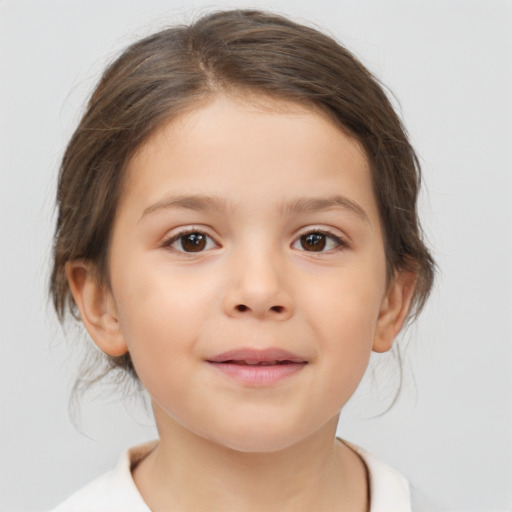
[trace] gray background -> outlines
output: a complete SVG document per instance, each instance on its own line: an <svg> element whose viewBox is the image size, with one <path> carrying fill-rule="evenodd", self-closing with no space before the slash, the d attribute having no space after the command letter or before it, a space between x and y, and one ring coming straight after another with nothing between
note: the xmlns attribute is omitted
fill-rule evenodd
<svg viewBox="0 0 512 512"><path fill-rule="evenodd" d="M367 378L343 414L339 434L369 449L407 475L419 488L451 510L472 511L510 510L512 506L512 366L511 324L512 252L511 114L512 67L511 62L512 4L509 0L466 1L314 1L287 0L250 3L225 1L215 4L199 1L42 1L0 0L0 398L0 509L5 510L41 510L54 505L78 487L110 467L124 448L155 436L150 420L137 405L124 404L110 391L101 399L84 400L81 433L74 429L67 415L67 401L77 364L77 342L72 332L65 336L53 316L45 295L53 219L54 184L60 157L85 101L106 61L133 40L175 21L189 19L208 8L252 6L267 8L318 24L348 46L389 86L399 100L399 108L422 160L427 191L420 202L426 232L441 270L433 297L418 324L408 332L404 392L397 406L384 416L378 416L395 385L396 367L390 357L375 358L376 378Z"/></svg>

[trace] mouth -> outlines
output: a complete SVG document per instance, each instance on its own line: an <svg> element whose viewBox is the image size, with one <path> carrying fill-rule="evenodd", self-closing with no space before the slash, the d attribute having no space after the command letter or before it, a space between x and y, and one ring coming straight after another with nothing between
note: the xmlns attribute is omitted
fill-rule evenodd
<svg viewBox="0 0 512 512"><path fill-rule="evenodd" d="M307 360L299 355L277 348L272 348L260 350L242 348L229 351L216 355L208 360L208 362L215 363L235 364L246 365L275 365L282 364L307 363Z"/></svg>
<svg viewBox="0 0 512 512"><path fill-rule="evenodd" d="M230 360L222 361L222 363L227 364L245 365L250 366L269 366L289 364L295 364L295 362L289 360L263 361L252 360L246 359L248 360Z"/></svg>
<svg viewBox="0 0 512 512"><path fill-rule="evenodd" d="M272 348L263 350L245 349L238 349L222 353L208 359L207 362L222 373L238 382L253 387L264 386L270 386L286 378L296 374L308 364L308 360L301 356L281 349Z"/></svg>

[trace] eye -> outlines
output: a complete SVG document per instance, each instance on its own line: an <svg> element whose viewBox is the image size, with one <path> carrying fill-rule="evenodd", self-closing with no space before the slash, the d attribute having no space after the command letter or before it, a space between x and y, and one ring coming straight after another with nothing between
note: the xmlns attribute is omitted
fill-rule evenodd
<svg viewBox="0 0 512 512"><path fill-rule="evenodd" d="M334 234L321 231L313 231L302 235L291 245L295 249L300 249L309 252L325 252L347 247L348 245L344 240Z"/></svg>
<svg viewBox="0 0 512 512"><path fill-rule="evenodd" d="M170 247L177 251L190 253L195 252L202 252L213 248L217 246L216 242L208 235L199 231L191 231L184 233L179 233L164 243L164 247Z"/></svg>

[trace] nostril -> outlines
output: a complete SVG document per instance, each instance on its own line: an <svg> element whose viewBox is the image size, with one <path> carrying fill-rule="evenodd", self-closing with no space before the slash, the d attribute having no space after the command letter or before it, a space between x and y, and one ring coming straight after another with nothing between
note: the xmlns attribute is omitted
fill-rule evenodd
<svg viewBox="0 0 512 512"><path fill-rule="evenodd" d="M282 313L287 309L283 306L278 305L270 307L268 311L270 311L278 313ZM244 304L239 304L235 306L235 310L239 312L244 312L249 311L252 309Z"/></svg>

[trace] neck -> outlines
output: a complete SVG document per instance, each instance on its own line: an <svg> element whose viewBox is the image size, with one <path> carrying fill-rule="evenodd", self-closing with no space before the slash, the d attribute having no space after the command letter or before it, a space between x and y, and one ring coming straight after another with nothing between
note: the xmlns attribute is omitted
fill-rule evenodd
<svg viewBox="0 0 512 512"><path fill-rule="evenodd" d="M313 436L284 449L270 453L249 453L236 451L198 436L176 423L167 423L159 426L161 440L155 450L137 466L133 473L134 481L151 510L193 510L197 511L224 510L236 510L240 512L313 510L318 511L366 511L368 507L366 489L366 478L364 465L357 455L345 445L335 440L337 418L333 418L331 422Z"/></svg>

